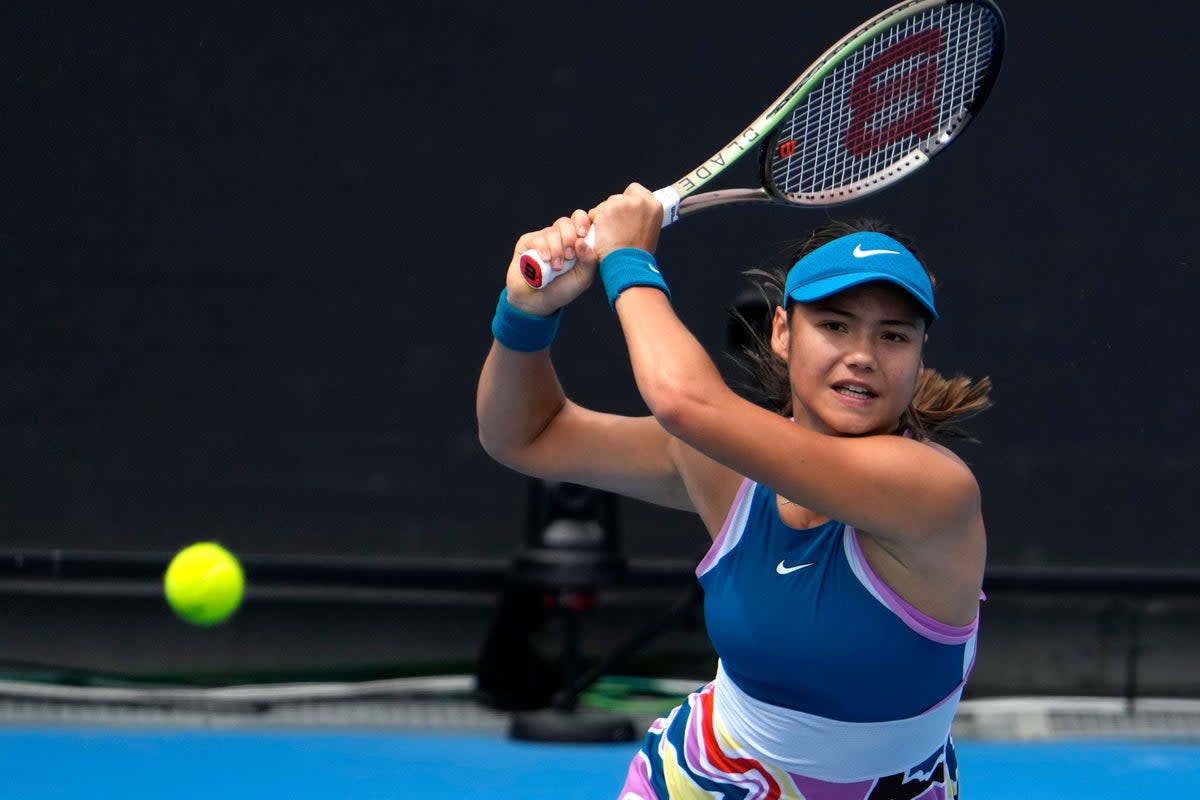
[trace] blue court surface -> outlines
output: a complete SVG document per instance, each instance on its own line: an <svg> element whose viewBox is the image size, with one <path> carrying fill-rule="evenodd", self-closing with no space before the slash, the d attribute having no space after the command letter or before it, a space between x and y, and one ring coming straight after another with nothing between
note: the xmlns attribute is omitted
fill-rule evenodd
<svg viewBox="0 0 1200 800"><path fill-rule="evenodd" d="M0 796L25 799L94 798L194 800L232 800L268 798L363 800L381 798L488 798L510 800L614 800L635 745L550 745L512 741L500 736L322 731L197 730L38 726L0 728ZM959 745L963 800L1046 800L1193 797L1200 794L1200 745L1075 742L1008 744L963 741Z"/></svg>

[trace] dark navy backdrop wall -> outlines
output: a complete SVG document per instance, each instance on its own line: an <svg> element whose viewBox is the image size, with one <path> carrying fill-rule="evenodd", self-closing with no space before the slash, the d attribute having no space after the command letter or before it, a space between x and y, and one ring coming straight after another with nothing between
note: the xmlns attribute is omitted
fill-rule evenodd
<svg viewBox="0 0 1200 800"><path fill-rule="evenodd" d="M637 181L659 187L715 151L837 36L879 4L851 0L747 11L716 3L631 5L622 13L590 2L314 7L28 5L4 10L2 333L6 355L0 423L0 547L168 550L200 537L219 537L241 552L504 556L521 540L524 481L489 461L476 442L472 391L490 340L488 324L515 234ZM1009 0L1010 47L998 89L978 123L935 165L892 191L831 213L887 216L915 235L942 279L943 320L932 332L928 362L944 371L993 376L997 405L975 427L983 443L962 448L984 485L994 563L1200 564L1190 533L1200 525L1194 494L1200 462L1191 320L1199 281L1194 252L1197 111L1164 76L1184 74L1185 31L1166 4L1144 4L1136 27L1114 13L1083 24L1065 7ZM663 235L661 254L680 312L714 354L726 349L724 309L744 286L738 272L775 255L825 212L738 210L686 221ZM609 410L641 413L615 322L598 292L568 310L556 352L565 388L579 401ZM633 556L699 557L706 538L690 517L624 502L627 548Z"/></svg>

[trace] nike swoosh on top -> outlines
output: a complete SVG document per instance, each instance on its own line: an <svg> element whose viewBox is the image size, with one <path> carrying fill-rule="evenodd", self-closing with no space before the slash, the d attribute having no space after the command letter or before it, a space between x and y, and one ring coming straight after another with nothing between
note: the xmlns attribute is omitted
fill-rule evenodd
<svg viewBox="0 0 1200 800"><path fill-rule="evenodd" d="M785 575L813 565L812 562L795 565L789 567L785 565L785 561L781 560L776 567L776 572L781 575Z"/></svg>
<svg viewBox="0 0 1200 800"><path fill-rule="evenodd" d="M899 251L897 251L886 249L879 249L863 250L861 244L857 244L852 254L856 258L864 258L884 254L899 254Z"/></svg>

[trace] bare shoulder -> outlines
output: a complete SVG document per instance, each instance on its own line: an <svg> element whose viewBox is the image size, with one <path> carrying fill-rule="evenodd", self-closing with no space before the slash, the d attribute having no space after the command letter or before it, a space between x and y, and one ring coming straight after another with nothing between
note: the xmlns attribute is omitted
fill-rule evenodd
<svg viewBox="0 0 1200 800"><path fill-rule="evenodd" d="M870 531L870 535L885 543L892 554L907 553L908 557L902 560L911 562L913 556L937 558L945 546L955 547L982 534L982 504L980 486L971 468L963 458L946 446L933 441L905 437L904 449L915 457L905 458L898 469L905 477L897 482L897 493L902 499L889 507L893 514L877 526L855 525L861 531Z"/></svg>
<svg viewBox="0 0 1200 800"><path fill-rule="evenodd" d="M965 469L969 469L969 467L963 459L955 452L946 446L934 441L925 439L927 440L915 440L920 443L947 457Z"/></svg>
<svg viewBox="0 0 1200 800"><path fill-rule="evenodd" d="M943 503L955 498L959 511L948 516L954 523L928 530L924 536L882 537L860 531L860 541L864 554L877 574L902 597L916 608L942 622L957 625L966 625L977 615L978 599L986 556L986 536L978 485L973 472L963 458L946 446L927 440L916 440L918 444L937 454L942 465L946 467L943 474L953 476L954 491L940 496Z"/></svg>
<svg viewBox="0 0 1200 800"><path fill-rule="evenodd" d="M962 480L964 486L976 494L979 490L978 484L973 471L969 464L957 453L941 443L926 439L915 439L916 443L927 448L944 459L943 463L955 474Z"/></svg>
<svg viewBox="0 0 1200 800"><path fill-rule="evenodd" d="M959 512L948 515L947 520L957 520L957 524L930 530L928 536L914 537L907 542L910 556L931 554L941 567L957 564L957 568L972 576L982 563L985 537L979 484L969 464L957 453L943 444L929 440L916 440L919 444L937 455L938 461L943 467L943 480L951 489L940 496L942 502L952 502Z"/></svg>

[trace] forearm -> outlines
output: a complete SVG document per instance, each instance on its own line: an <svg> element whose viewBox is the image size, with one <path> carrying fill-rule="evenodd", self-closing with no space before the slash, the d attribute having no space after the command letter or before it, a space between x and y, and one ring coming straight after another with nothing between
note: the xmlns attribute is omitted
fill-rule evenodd
<svg viewBox="0 0 1200 800"><path fill-rule="evenodd" d="M639 392L660 424L674 435L688 442L678 427L683 415L690 419L730 393L707 352L676 316L670 304L670 292L654 256L664 206L641 184L631 184L622 195L614 195L594 210L597 252L603 257L598 268L607 296L621 323Z"/></svg>
<svg viewBox="0 0 1200 800"><path fill-rule="evenodd" d="M696 412L712 408L729 393L728 387L705 349L675 314L666 295L654 288L634 287L622 293L614 305L625 337L636 384L651 412L668 431L687 441L684 429L688 421L695 418Z"/></svg>

